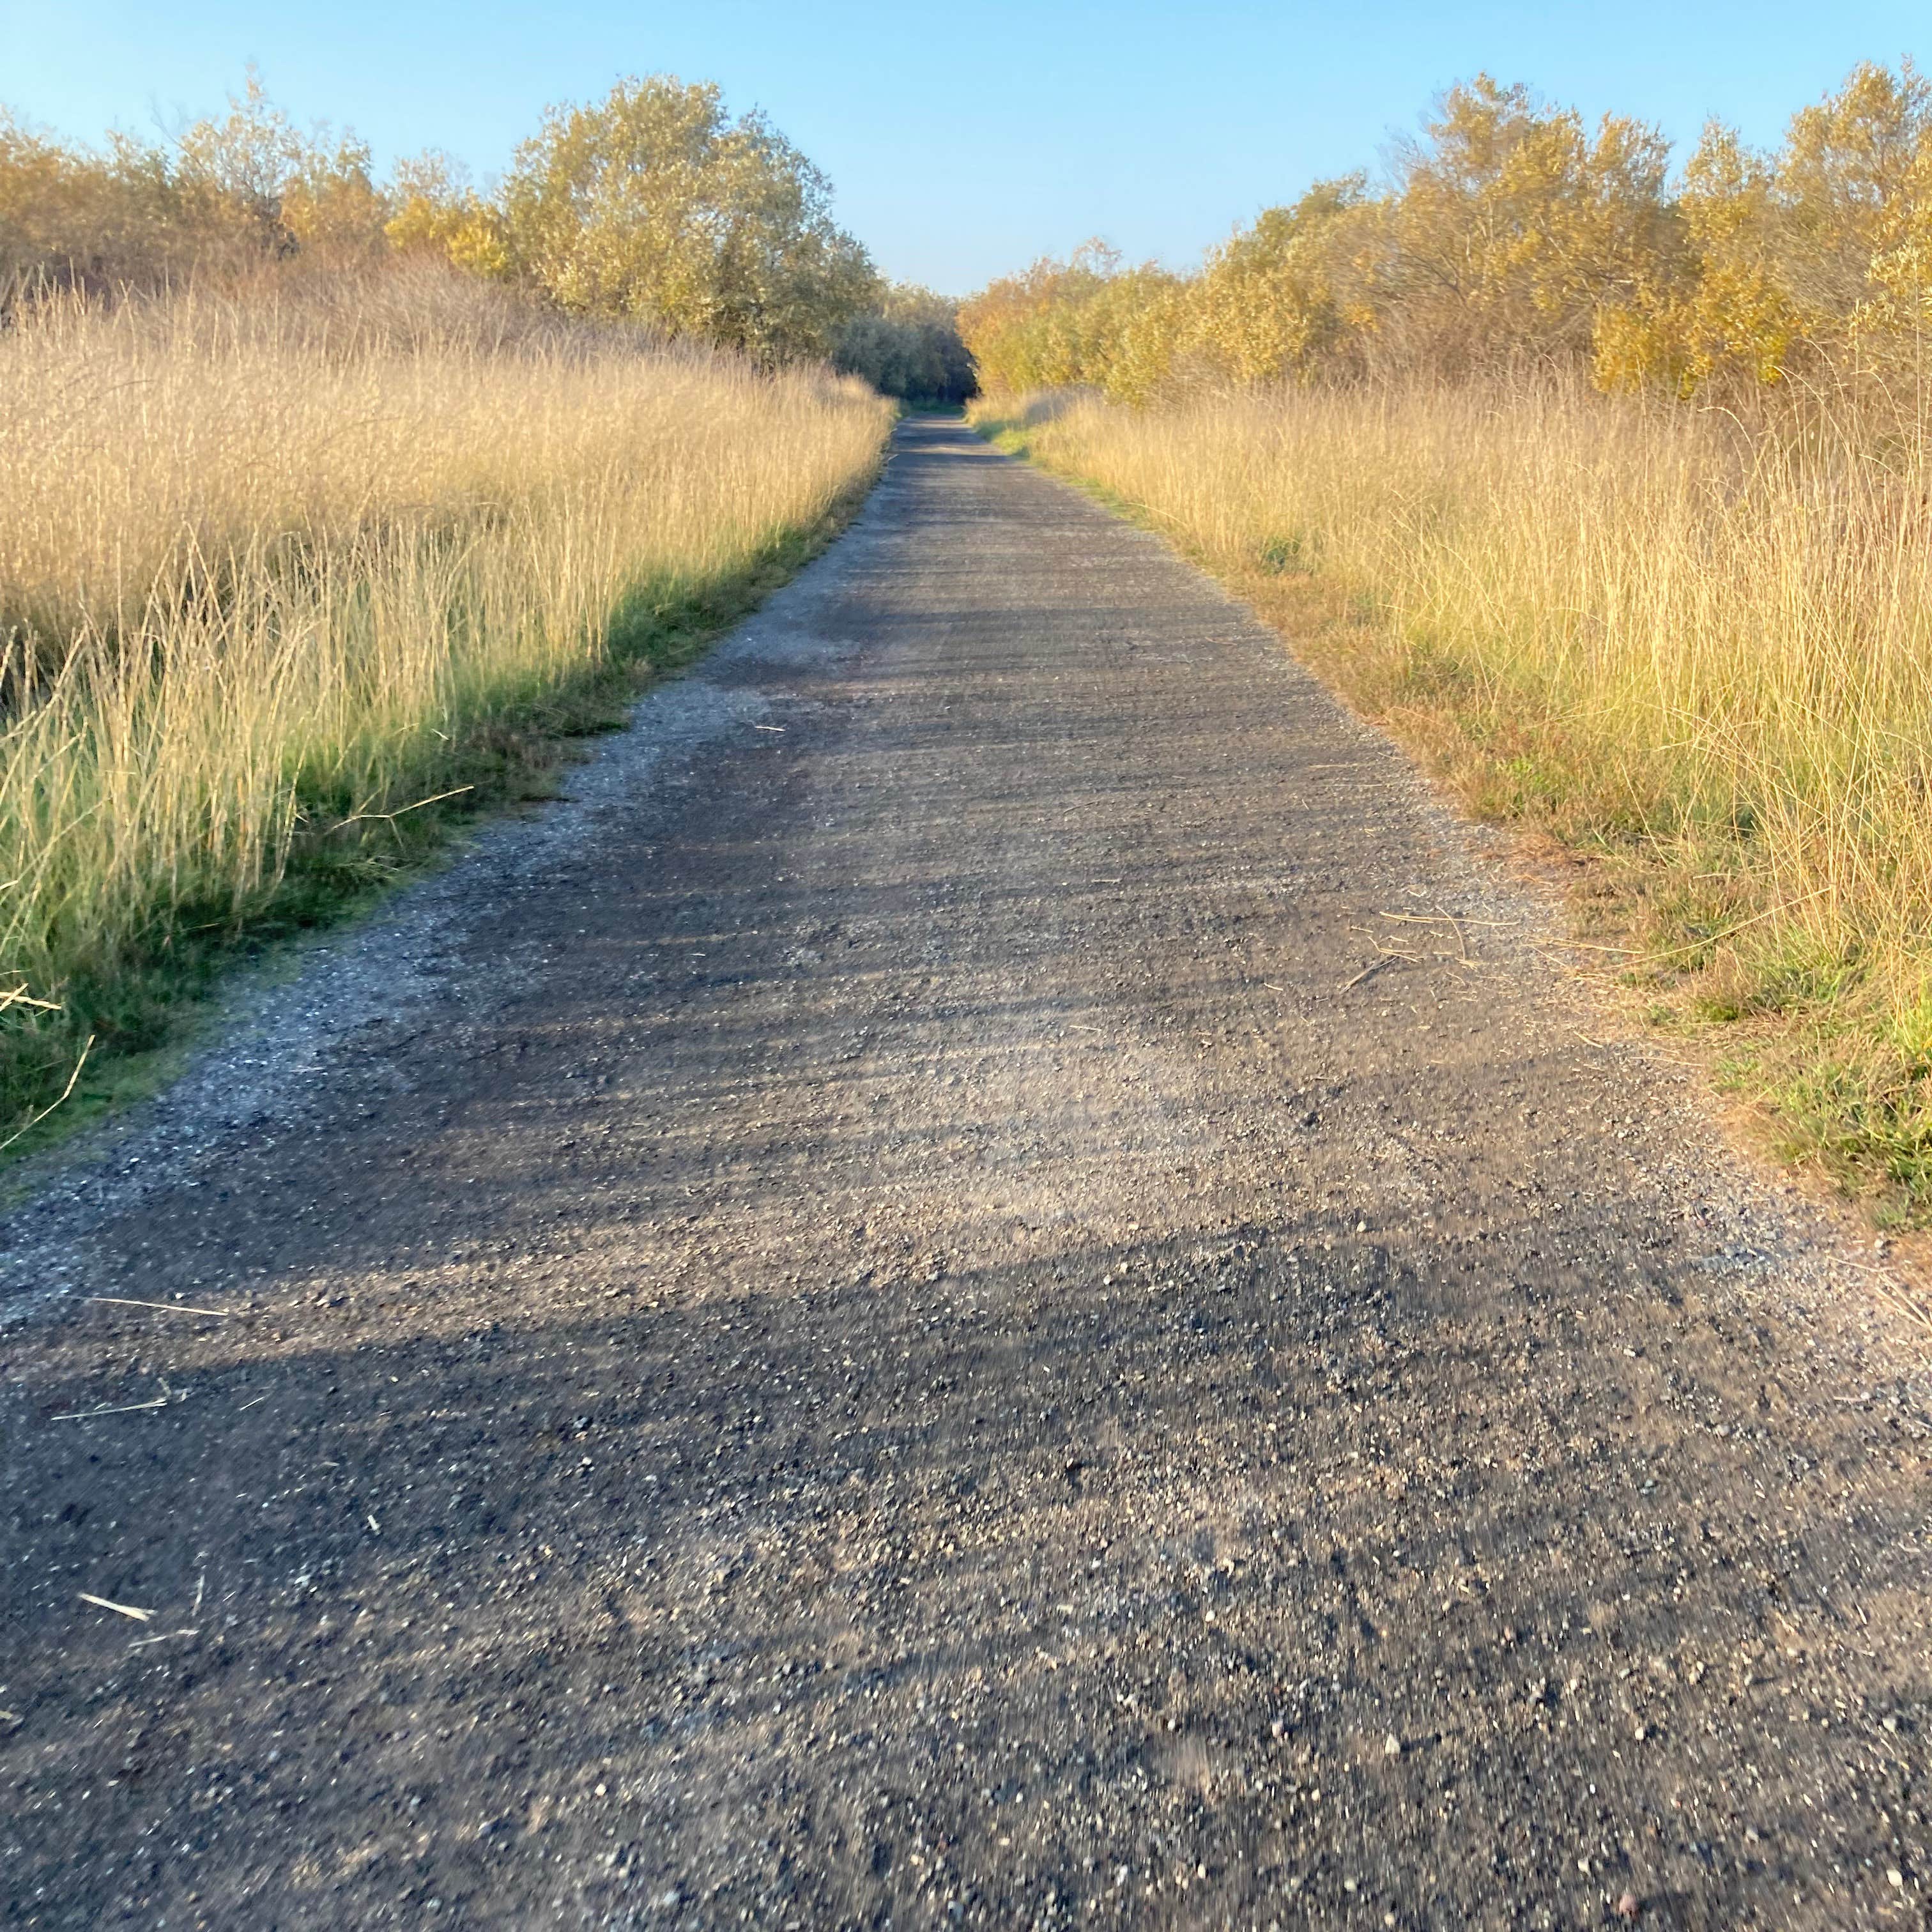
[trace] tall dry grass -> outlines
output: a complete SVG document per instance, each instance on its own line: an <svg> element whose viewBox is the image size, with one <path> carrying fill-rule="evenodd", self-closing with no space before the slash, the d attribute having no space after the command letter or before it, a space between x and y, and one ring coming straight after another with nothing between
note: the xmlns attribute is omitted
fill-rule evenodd
<svg viewBox="0 0 1932 1932"><path fill-rule="evenodd" d="M1631 974L1652 989L1658 1013L1727 1025L1730 1072L1772 1102L1792 1144L1879 1192L1894 1212L1932 1211L1932 466L1916 402L1845 394L1790 398L1748 424L1730 412L1611 400L1572 384L1534 382L1462 388L1246 393L1142 412L1082 397L980 412L1016 432L1040 460L1135 503L1263 604L1295 620L1310 656L1359 705L1427 751L1486 813L1536 820L1606 861L1592 877L1619 911Z"/></svg>
<svg viewBox="0 0 1932 1932"><path fill-rule="evenodd" d="M102 308L66 300L25 310L0 338L0 628L5 650L0 784L0 1133L59 1090L86 1040L142 1045L184 962L279 907L304 917L380 865L404 812L435 793L488 784L516 733L564 716L572 694L610 694L614 674L678 630L721 615L874 472L891 411L863 387L807 370L766 376L726 356L665 350L636 334L565 326L477 283L421 270L347 289L339 281Z"/></svg>

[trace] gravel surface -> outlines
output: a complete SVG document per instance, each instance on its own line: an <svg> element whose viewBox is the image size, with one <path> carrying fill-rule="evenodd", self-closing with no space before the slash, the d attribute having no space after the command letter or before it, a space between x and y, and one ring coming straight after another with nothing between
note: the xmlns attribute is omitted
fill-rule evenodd
<svg viewBox="0 0 1932 1932"><path fill-rule="evenodd" d="M6 1924L49 1927L638 1926L1924 1927L1932 1923L1927 1726L1932 1722L1932 1394L1922 1339L1889 1309L1882 1258L1724 1149L1684 1075L1606 1029L1562 966L1548 909L1239 608L1157 542L948 424L915 422L851 533L572 777L568 802L491 831L452 868L236 1012L232 1039L103 1148L52 1172L5 1226L0 1876Z"/></svg>

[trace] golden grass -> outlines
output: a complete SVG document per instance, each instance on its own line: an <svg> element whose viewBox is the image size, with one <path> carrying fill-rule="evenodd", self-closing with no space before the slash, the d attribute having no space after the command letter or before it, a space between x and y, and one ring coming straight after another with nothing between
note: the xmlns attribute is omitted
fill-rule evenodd
<svg viewBox="0 0 1932 1932"><path fill-rule="evenodd" d="M1006 429L1041 460L1137 506L1276 615L1292 617L1308 656L1362 709L1421 748L1485 814L1534 821L1604 862L1588 869L1622 941L1659 1021L1724 1025L1726 1076L1769 1104L1789 1147L1875 1195L1882 1214L1924 1219L1932 1209L1932 468L1912 407L1812 397L1748 427L1726 412L1612 400L1566 384L1245 394L1138 412L1083 398L980 404L982 426Z"/></svg>
<svg viewBox="0 0 1932 1932"><path fill-rule="evenodd" d="M634 334L566 326L454 275L402 272L364 282L99 308L59 302L21 314L0 344L0 632L6 646L0 781L0 1108L17 1119L58 1091L88 1033L107 1046L147 1044L169 971L278 908L305 919L367 877L396 842L394 813L455 787L485 786L529 726L567 722L571 694L612 696L612 678L678 631L724 616L874 473L892 411L863 386L806 370L766 376L726 357L666 350Z"/></svg>

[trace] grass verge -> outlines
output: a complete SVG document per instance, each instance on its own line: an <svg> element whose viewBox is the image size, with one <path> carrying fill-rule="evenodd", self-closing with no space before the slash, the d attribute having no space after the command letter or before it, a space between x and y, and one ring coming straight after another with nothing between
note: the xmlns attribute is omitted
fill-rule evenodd
<svg viewBox="0 0 1932 1932"><path fill-rule="evenodd" d="M1932 1225L1932 584L1917 441L1835 405L1752 425L1628 406L1574 390L1518 387L1486 392L1244 396L1138 412L1076 396L982 402L973 413L980 432L1166 534L1293 640L1296 652L1360 712L1388 730L1480 819L1517 828L1566 870L1576 938L1649 1025L1699 1049L1720 1086L1750 1102L1776 1151L1864 1201L1881 1226Z"/></svg>
<svg viewBox="0 0 1932 1932"><path fill-rule="evenodd" d="M178 1073L220 1008L219 997L243 974L296 970L306 943L375 910L392 890L441 864L482 820L554 798L565 767L587 752L589 740L628 726L632 705L655 683L690 664L840 535L868 494L870 478L836 502L814 527L785 532L738 574L664 604L640 597L612 619L608 657L572 674L470 740L447 748L437 773L457 794L387 820L352 847L325 839L292 844L281 874L246 909L213 922L163 928L152 950L129 948L109 974L80 974L68 983L62 1025L36 1079L31 1124L20 1121L0 1165L18 1164L57 1148L158 1090ZM95 1043L70 1089L61 1071L89 1038Z"/></svg>
<svg viewBox="0 0 1932 1932"><path fill-rule="evenodd" d="M0 410L22 430L0 448L0 1134L11 1157L45 1145L151 1083L206 996L238 962L344 917L424 864L478 814L547 794L570 739L617 724L640 684L686 661L813 553L850 514L877 471L892 410L868 391L807 370L766 376L725 357L671 351L633 333L566 326L454 278L438 278L317 310L198 301L30 314L0 344Z"/></svg>

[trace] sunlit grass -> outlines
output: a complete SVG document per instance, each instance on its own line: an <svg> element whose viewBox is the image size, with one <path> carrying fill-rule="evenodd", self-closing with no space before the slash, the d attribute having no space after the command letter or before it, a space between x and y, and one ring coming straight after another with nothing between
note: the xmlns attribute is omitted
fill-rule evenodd
<svg viewBox="0 0 1932 1932"><path fill-rule="evenodd" d="M462 802L501 790L537 734L608 715L624 669L733 610L874 473L891 410L863 387L809 371L765 376L727 357L662 350L637 334L566 326L454 275L391 274L362 284L100 308L53 303L0 334L0 631L6 648L0 784L0 1134L57 1094L90 1036L97 1055L153 1040L180 982L238 934L325 915L392 865L447 792Z"/></svg>
<svg viewBox="0 0 1932 1932"><path fill-rule="evenodd" d="M1294 629L1299 647L1358 705L1419 748L1484 814L1538 824L1589 857L1596 938L1628 946L1628 967L1679 1023L1728 1029L1731 1077L1767 1102L1789 1147L1876 1196L1882 1214L1932 1214L1932 471L1912 410L1862 399L1790 399L1748 427L1726 412L1615 401L1564 383L1253 393L1139 412L1082 398L978 406L983 425L1006 425L1038 459L1133 503Z"/></svg>

